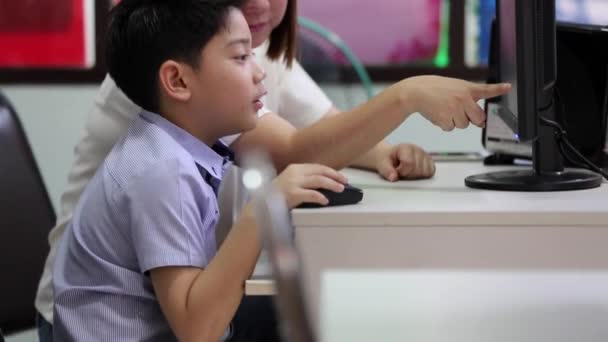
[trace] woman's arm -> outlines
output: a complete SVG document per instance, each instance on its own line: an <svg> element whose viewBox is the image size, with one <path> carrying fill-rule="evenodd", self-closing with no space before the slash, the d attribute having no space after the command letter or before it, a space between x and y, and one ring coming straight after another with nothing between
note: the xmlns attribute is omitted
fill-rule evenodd
<svg viewBox="0 0 608 342"><path fill-rule="evenodd" d="M265 60L268 74L266 85L270 91L267 99L269 108L298 129L309 126L323 117L340 113L316 82L310 77L297 61L293 64L292 68L288 68L282 63L278 64L274 62ZM416 145L410 144L402 144L394 146L381 141L354 161L350 166L376 171L383 177L394 182L400 178L410 179L431 177L434 173L434 163L428 154Z"/></svg>
<svg viewBox="0 0 608 342"><path fill-rule="evenodd" d="M423 149L416 145L412 144L404 144L392 145L383 141L381 141L351 163L350 166L357 168L375 171L384 178L390 181L396 181L400 179L412 179L431 178L435 173L435 167L434 162L430 156ZM341 113L338 109L332 106L331 110L325 114L325 116L334 115Z"/></svg>
<svg viewBox="0 0 608 342"><path fill-rule="evenodd" d="M403 108L395 89L380 94L365 104L356 108L351 111L325 117L310 126L297 130L285 120L275 114L266 114L260 119L256 128L241 135L231 146L235 152L238 160L239 156L251 148L261 147L270 154L277 169L281 170L291 163L310 162L322 164L338 169L348 166L354 159L372 147L414 111Z"/></svg>
<svg viewBox="0 0 608 342"><path fill-rule="evenodd" d="M311 126L296 131L290 124L275 115L264 115L254 130L245 133L231 145L237 156L252 147L262 147L270 153L277 168L281 169L294 162L313 162L323 164L338 169L348 166L351 162L374 146L413 113L419 112L436 125L447 131L468 126L469 121L481 127L485 121L485 114L475 102L480 99L497 96L510 91L509 85L483 85L455 79L431 76L409 78L389 87L366 103L350 111L323 118Z"/></svg>

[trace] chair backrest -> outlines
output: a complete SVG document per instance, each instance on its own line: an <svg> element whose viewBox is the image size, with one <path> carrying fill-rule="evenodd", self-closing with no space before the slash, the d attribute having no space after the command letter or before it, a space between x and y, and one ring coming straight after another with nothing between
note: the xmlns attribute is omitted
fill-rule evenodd
<svg viewBox="0 0 608 342"><path fill-rule="evenodd" d="M274 278L278 292L275 301L279 314L283 336L287 342L311 342L315 341L314 333L310 321L305 292L303 288L301 259L295 247L291 216L284 197L273 185L271 181L275 173L273 166L264 154L251 152L243 161L244 169L242 175L244 185L249 190L253 200L255 210L256 220L261 229L264 246L268 253L272 268Z"/></svg>
<svg viewBox="0 0 608 342"><path fill-rule="evenodd" d="M22 126L13 107L5 96L0 92L0 328L5 334L35 326L35 314L34 301L38 283L49 248L47 238L49 230L55 223L55 213Z"/></svg>

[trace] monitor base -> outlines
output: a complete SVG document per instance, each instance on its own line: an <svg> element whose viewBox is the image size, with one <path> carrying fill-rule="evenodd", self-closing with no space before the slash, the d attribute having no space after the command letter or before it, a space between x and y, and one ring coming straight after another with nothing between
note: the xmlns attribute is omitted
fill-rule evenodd
<svg viewBox="0 0 608 342"><path fill-rule="evenodd" d="M465 179L466 186L478 189L509 191L559 191L578 190L594 188L600 186L603 181L602 177L598 174L582 169L567 169L561 172L553 174L538 174L532 169L521 170L501 171L475 175L470 176Z"/></svg>

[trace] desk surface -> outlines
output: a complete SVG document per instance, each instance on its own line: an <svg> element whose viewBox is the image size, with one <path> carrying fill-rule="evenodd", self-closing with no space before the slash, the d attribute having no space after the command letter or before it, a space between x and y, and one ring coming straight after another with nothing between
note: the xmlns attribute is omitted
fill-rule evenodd
<svg viewBox="0 0 608 342"><path fill-rule="evenodd" d="M310 229L314 230L306 240L310 245L298 246L306 252L305 259L315 259L315 264L337 258L336 254L324 249L334 244L329 239L341 241L350 235L336 235L335 229L382 227L426 227L433 232L427 241L428 247L421 246L410 250L412 261L421 257L412 251L440 247L431 242L438 236L448 239L441 247L445 249L454 244L467 245L461 240L482 241L495 232L484 232L483 237L474 232L455 231L451 234L443 234L434 228L447 226L480 227L498 226L498 230L513 226L530 227L594 227L606 225L608 221L608 187L606 182L599 188L587 190L562 192L506 192L471 189L464 186L464 178L472 174L507 169L515 167L489 167L473 162L437 163L437 173L433 179L392 183L383 180L374 173L351 169L344 170L350 183L365 189L364 201L356 205L315 209L297 209L292 212L293 223L301 236ZM399 267L399 262L389 262L381 254L391 253L378 246L385 231L364 235L369 237L372 249L367 248L366 253L377 253L361 265L361 260L348 262L348 268L377 266L384 264L388 267ZM498 235L492 244L488 244L483 256L487 263L480 263L477 267L485 267L494 263L489 254L493 245L503 243L512 244L518 241L520 251L529 251L541 237L533 232L522 231L520 239L516 239L510 236ZM260 275L270 275L267 266L263 272L257 270L258 280L247 282L245 292L249 295L271 295L275 293L273 281L260 279ZM551 244L565 246L579 235L571 230L566 230L560 241L557 237L546 241L548 250ZM405 248L407 244L394 241L388 245L395 249L400 244ZM365 239L358 230L358 236L353 236L351 242ZM587 246L583 243L576 253L583 254ZM482 251L471 249L471 258ZM441 250L435 250L434 254L440 259ZM502 255L495 260L507 260L506 256ZM408 235L412 238L420 240L420 236ZM545 259L552 258L549 250ZM574 266L584 263L571 261ZM532 233L535 239L525 238ZM455 233L460 238L455 240Z"/></svg>
<svg viewBox="0 0 608 342"><path fill-rule="evenodd" d="M303 228L318 226L347 227L376 225L389 226L426 226L461 225L474 226L499 224L512 226L527 225L534 221L536 225L595 225L599 222L608 222L608 187L606 182L599 188L587 190L558 192L512 192L471 189L464 185L464 179L470 175L497 170L504 170L516 167L489 167L470 162L453 163L437 163L436 177L428 180L391 182L385 181L375 174L369 172L351 169L345 171L350 183L364 189L364 199L357 205L316 209L297 209L292 212L294 226Z"/></svg>

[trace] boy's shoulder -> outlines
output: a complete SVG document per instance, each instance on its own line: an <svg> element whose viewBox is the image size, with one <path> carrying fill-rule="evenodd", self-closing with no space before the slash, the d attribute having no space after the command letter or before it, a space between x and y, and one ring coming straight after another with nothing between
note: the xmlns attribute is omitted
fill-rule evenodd
<svg viewBox="0 0 608 342"><path fill-rule="evenodd" d="M192 156L174 139L162 129L138 115L129 128L126 134L114 146L104 162L104 169L121 188L126 188L134 182L152 178L151 180L159 181L163 178L167 181L175 181L181 172L187 171L198 172Z"/></svg>

